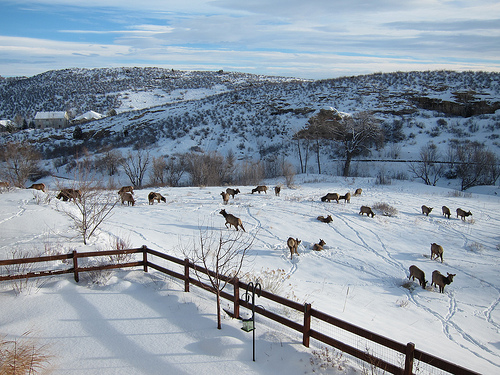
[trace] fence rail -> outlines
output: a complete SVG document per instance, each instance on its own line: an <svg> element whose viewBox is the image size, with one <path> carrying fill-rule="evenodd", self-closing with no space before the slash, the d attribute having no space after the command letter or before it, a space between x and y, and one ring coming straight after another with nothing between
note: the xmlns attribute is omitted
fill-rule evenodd
<svg viewBox="0 0 500 375"><path fill-rule="evenodd" d="M302 335L302 342L304 346L309 347L311 338L330 346L392 374L403 375L413 374L415 361L427 364L432 368L439 369L452 374L463 375L474 375L478 373L422 351L415 349L414 343L403 344L372 332L312 308L310 304L302 304L263 290L260 297L303 314L303 324L259 306L255 306L255 312L267 318L298 332ZM79 253L75 251L67 254L16 259L0 260L0 266L7 272L13 271L9 266L24 264L34 264L61 261L71 263L71 267L64 269L43 270L30 272L0 275L0 281L15 280L58 275L72 273L76 282L79 282L79 273L111 269L133 267L142 267L145 273L151 268L170 276L184 281L184 291L188 293L191 284L211 292L215 292L211 286L204 283L197 277L191 277L191 269L197 274L201 273L216 276L214 272L198 266L192 263L187 259L180 259L142 246L142 248ZM404 355L404 366L399 366L371 354L366 350L361 350L345 343L318 330L310 328L312 318L348 332L358 338L362 338ZM219 277L233 286L233 294L221 290L220 297L233 302L233 313L229 312L233 317L240 318L240 307L251 308L250 303L240 297L240 288L246 289L248 285L238 279L220 275ZM142 254L142 260L130 262L81 267L78 260L88 258L121 256L128 254ZM176 264L182 268L183 272L178 272L150 261L151 256Z"/></svg>

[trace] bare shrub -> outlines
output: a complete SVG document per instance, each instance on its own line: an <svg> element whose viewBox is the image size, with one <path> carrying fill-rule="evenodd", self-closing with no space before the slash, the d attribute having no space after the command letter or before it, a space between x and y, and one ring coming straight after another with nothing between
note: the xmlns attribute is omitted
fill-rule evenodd
<svg viewBox="0 0 500 375"><path fill-rule="evenodd" d="M1 176L13 185L19 187L24 187L26 181L36 173L39 172L39 162L41 158L40 154L28 142L16 143L10 142L5 144L0 151L0 160L5 162L5 167L2 171L3 176Z"/></svg>
<svg viewBox="0 0 500 375"><path fill-rule="evenodd" d="M398 214L398 210L392 206L384 202L377 202L371 207L376 210L380 212L383 216L387 216L390 217L395 216Z"/></svg>
<svg viewBox="0 0 500 375"><path fill-rule="evenodd" d="M327 347L321 347L320 349L316 349L312 351L312 356L310 360L310 363L313 368L313 372L319 371L321 372L328 371L332 369L335 370L344 371L346 364L346 360L343 356L343 352L341 352L333 348L331 350Z"/></svg>
<svg viewBox="0 0 500 375"><path fill-rule="evenodd" d="M269 292L277 295L281 295L284 287L284 283L289 277L284 269L271 270L267 269L263 269L257 273L252 272L248 272L241 276L240 278L243 282L247 283L251 281L260 283L262 289ZM290 283L288 286L291 287Z"/></svg>
<svg viewBox="0 0 500 375"><path fill-rule="evenodd" d="M41 345L34 338L30 337L31 332L27 330L20 338L12 340L7 340L4 336L0 338L0 374L7 375L12 375L35 374L47 369L53 356L50 354L48 344Z"/></svg>
<svg viewBox="0 0 500 375"><path fill-rule="evenodd" d="M11 286L16 295L19 295L23 293L30 294L34 288L36 288L41 285L42 281L40 278L21 278L19 279L15 279L10 281ZM18 275L25 275L34 272L36 269L36 263L28 262L30 263L26 263L7 265L3 266L3 273L13 276ZM40 256L40 254L30 251L24 251L20 249L15 249L11 251L11 259L25 259Z"/></svg>

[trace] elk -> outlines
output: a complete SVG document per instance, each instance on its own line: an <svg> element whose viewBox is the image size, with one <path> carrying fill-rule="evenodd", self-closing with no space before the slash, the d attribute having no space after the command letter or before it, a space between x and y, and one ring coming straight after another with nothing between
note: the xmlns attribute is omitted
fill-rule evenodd
<svg viewBox="0 0 500 375"><path fill-rule="evenodd" d="M135 203L135 201L131 193L129 192L123 192L121 195L121 201L123 205L126 201L128 206L129 205L131 204L133 207Z"/></svg>
<svg viewBox="0 0 500 375"><path fill-rule="evenodd" d="M465 220L465 218L472 215L471 211L465 212L467 211L460 209L462 208L458 208L456 209L457 217L458 219L459 215L464 222Z"/></svg>
<svg viewBox="0 0 500 375"><path fill-rule="evenodd" d="M411 280L416 278L424 290L428 281L425 280L425 273L415 265L413 265L409 267L410 274L408 278Z"/></svg>
<svg viewBox="0 0 500 375"><path fill-rule="evenodd" d="M157 201L159 204L161 200L162 201L166 203L166 198L161 195L160 193L154 192L150 192L148 195L148 200L150 205L154 204L154 200L158 200Z"/></svg>
<svg viewBox="0 0 500 375"><path fill-rule="evenodd" d="M221 197L222 195L223 202L225 205L228 204L229 199L230 195L229 193L223 191L223 192L220 193Z"/></svg>
<svg viewBox="0 0 500 375"><path fill-rule="evenodd" d="M312 249L316 251L320 251L323 250L323 246L327 243L324 240L320 239L319 243L315 244L317 243L314 244Z"/></svg>
<svg viewBox="0 0 500 375"><path fill-rule="evenodd" d="M343 199L345 203L350 203L350 200L351 196L350 192L347 192L345 195L341 196L339 196L339 200Z"/></svg>
<svg viewBox="0 0 500 375"><path fill-rule="evenodd" d="M230 195L234 200L235 195L241 192L240 191L237 187L237 189L227 188L226 191L226 193Z"/></svg>
<svg viewBox="0 0 500 375"><path fill-rule="evenodd" d="M363 216L363 214L367 213L367 217L371 215L372 219L375 215L371 208L367 206L361 206L359 214Z"/></svg>
<svg viewBox="0 0 500 375"><path fill-rule="evenodd" d="M280 196L281 186L276 186L275 185L274 190L276 196Z"/></svg>
<svg viewBox="0 0 500 375"><path fill-rule="evenodd" d="M118 192L118 195L122 195L120 194L127 192L132 194L133 196L134 192L133 186L124 186L120 188Z"/></svg>
<svg viewBox="0 0 500 375"><path fill-rule="evenodd" d="M443 250L442 246L435 243L432 243L431 246L431 260L441 258L441 262L443 262Z"/></svg>
<svg viewBox="0 0 500 375"><path fill-rule="evenodd" d="M46 192L46 187L44 183L35 183L37 184L32 184L29 188L29 189L33 189L40 190L43 192Z"/></svg>
<svg viewBox="0 0 500 375"><path fill-rule="evenodd" d="M267 195L267 191L268 187L264 185L260 185L253 189L251 193L253 194L254 192L258 192L260 194L262 191L266 193Z"/></svg>
<svg viewBox="0 0 500 375"><path fill-rule="evenodd" d="M326 202L331 202L331 200L336 200L337 203L339 203L339 201L340 197L338 193L329 193L322 197L321 196L321 201L323 202L328 201Z"/></svg>
<svg viewBox="0 0 500 375"><path fill-rule="evenodd" d="M0 190L4 189L8 189L9 187L9 182L5 181L0 181Z"/></svg>
<svg viewBox="0 0 500 375"><path fill-rule="evenodd" d="M439 287L439 291L440 293L444 293L445 284L446 285L450 285L453 280L454 276L457 274L453 274L447 273L447 277L444 277L438 270L434 270L432 274L432 281L431 286L437 286Z"/></svg>
<svg viewBox="0 0 500 375"><path fill-rule="evenodd" d="M236 217L233 215L226 212L223 208L219 213L224 216L225 220L226 220L225 225L227 229L229 223L229 230L233 225L238 232L238 227L242 227L240 228L245 232L246 232L242 224L242 223L241 219Z"/></svg>
<svg viewBox="0 0 500 375"><path fill-rule="evenodd" d="M294 253L298 255L299 255L298 251L297 250L298 246L301 242L302 241L297 238L288 237L287 244L290 250L291 255L291 259L293 259L293 255Z"/></svg>
<svg viewBox="0 0 500 375"><path fill-rule="evenodd" d="M428 216L430 212L431 212L433 208L431 207L427 207L426 205L422 205L421 207L422 211L422 214L426 214L424 215Z"/></svg>
<svg viewBox="0 0 500 375"><path fill-rule="evenodd" d="M82 198L81 192L82 191L70 188L63 188L59 193L56 198L58 199L62 199L64 201L71 201L72 198L75 202L77 198L81 201L81 196Z"/></svg>
<svg viewBox="0 0 500 375"><path fill-rule="evenodd" d="M360 196L362 194L362 190L361 188L357 188L355 191L354 196Z"/></svg>
<svg viewBox="0 0 500 375"><path fill-rule="evenodd" d="M333 219L331 215L329 215L325 218L324 216L318 216L317 219L318 220L325 223L329 223L333 221Z"/></svg>
<svg viewBox="0 0 500 375"><path fill-rule="evenodd" d="M449 220L451 215L450 209L446 206L442 206L442 212L443 216L446 216Z"/></svg>

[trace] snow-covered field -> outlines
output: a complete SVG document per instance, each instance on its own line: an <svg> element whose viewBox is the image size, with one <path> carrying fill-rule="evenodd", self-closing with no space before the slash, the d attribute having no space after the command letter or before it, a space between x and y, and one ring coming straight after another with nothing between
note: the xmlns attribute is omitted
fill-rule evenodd
<svg viewBox="0 0 500 375"><path fill-rule="evenodd" d="M41 199L31 190L14 190L0 194L0 259L11 258L13 252L108 250L112 236L126 239L133 248L143 245L182 258L182 244L197 238L201 226L227 231L219 211L223 208L242 219L247 236L256 236L243 270L257 275L273 270L283 270L282 285L277 287L285 297L312 304L314 308L403 343L414 342L417 348L484 374L500 372L500 216L499 188L495 187L479 189L465 195L444 187L431 187L408 181L395 181L390 185L375 185L375 178L347 178L311 175L296 177L296 187L282 189L281 195L249 193L254 186L240 186L241 193L223 207L220 187L160 188L156 190L166 197L167 203L149 205L147 199L150 189L136 191L136 206L118 206L111 217L87 246L83 245L67 216L55 209L72 203ZM182 283L155 272L115 271L106 286L94 285L85 274L77 285L70 275L47 278L16 296L8 282L0 285L0 333L15 338L28 331L55 354L52 364L55 374L110 374L221 373L295 374L337 372L320 368L321 359L312 353L322 345L314 342L312 348L303 348L299 335L257 316L256 363L252 362L251 335L242 331L240 322L224 316L222 331L216 329L215 298L193 287L190 293L182 293ZM395 216L385 216L379 211L374 218L358 215L361 205L373 206L378 202L386 203L399 211ZM351 198L351 203L323 203L319 198L328 192L353 193L356 188L363 188L362 196ZM430 286L432 271L457 274L443 295ZM424 291L416 282L408 283L408 267L413 264L424 270L429 284ZM291 236L301 239L299 254L292 261L285 241ZM444 263L430 259L430 245L433 241L444 247ZM362 373L362 365L345 358L344 371ZM456 218L455 211L458 206L474 214L465 221ZM326 243L324 250L316 253L310 247L322 238ZM318 215L332 215L334 222L327 224L315 220ZM451 220L440 215L443 204L452 210ZM435 208L428 217L421 214L422 204ZM48 194L55 195L55 183Z"/></svg>

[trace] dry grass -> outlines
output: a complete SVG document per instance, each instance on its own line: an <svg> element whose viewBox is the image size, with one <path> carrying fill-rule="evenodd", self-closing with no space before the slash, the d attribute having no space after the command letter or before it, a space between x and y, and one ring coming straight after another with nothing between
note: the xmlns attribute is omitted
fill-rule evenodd
<svg viewBox="0 0 500 375"><path fill-rule="evenodd" d="M0 339L0 374L5 375L43 374L49 373L48 367L53 356L49 354L47 345L40 345L36 339L29 337L32 333L28 331L23 334L20 339L10 340L5 340L5 336Z"/></svg>

